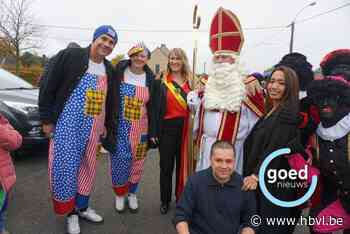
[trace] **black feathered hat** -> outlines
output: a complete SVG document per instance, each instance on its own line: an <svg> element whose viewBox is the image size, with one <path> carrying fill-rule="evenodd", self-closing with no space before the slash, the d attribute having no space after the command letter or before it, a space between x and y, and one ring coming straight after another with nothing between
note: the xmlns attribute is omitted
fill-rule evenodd
<svg viewBox="0 0 350 234"><path fill-rule="evenodd" d="M288 67L294 70L296 73L298 77L299 82L300 90L305 91L310 82L314 79L314 75L312 69L312 65L307 61L307 57L301 53L293 52L283 56L281 60L275 67L283 65Z"/></svg>

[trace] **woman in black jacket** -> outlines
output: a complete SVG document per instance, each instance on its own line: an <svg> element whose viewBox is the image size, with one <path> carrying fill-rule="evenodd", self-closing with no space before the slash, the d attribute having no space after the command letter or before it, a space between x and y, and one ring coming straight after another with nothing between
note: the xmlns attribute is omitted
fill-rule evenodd
<svg viewBox="0 0 350 234"><path fill-rule="evenodd" d="M125 208L126 198L127 196L128 205L131 212L137 212L138 208L138 202L136 194L139 182L143 173L144 164L148 147L149 133L149 121L151 121L152 111L152 102L151 91L154 80L154 74L146 64L150 56L149 50L142 44L138 44L130 49L128 53L130 59L120 62L116 68L117 77L120 82L120 93L119 116L117 120L118 123L116 151L111 152L111 169L113 189L116 195L115 200L115 207L118 212L123 212Z"/></svg>
<svg viewBox="0 0 350 234"><path fill-rule="evenodd" d="M187 57L184 51L179 48L174 48L169 52L167 72L162 74L156 82L154 87L155 99L154 98L155 115L154 119L156 120L151 128L155 130L151 135L154 143L159 142L160 162L160 181L161 203L160 212L165 215L168 211L172 193L172 176L175 162L176 160L176 199L178 199L183 189L187 175L187 141L188 131L187 124L189 116L189 110L187 106L187 94L190 90L190 85L189 80L192 78Z"/></svg>
<svg viewBox="0 0 350 234"><path fill-rule="evenodd" d="M293 233L293 225L266 225L266 218L281 217L295 217L297 213L297 208L286 208L275 205L267 199L258 186L258 177L260 166L269 154L279 149L287 147L294 149L293 144L298 141L297 124L298 126L298 107L299 103L298 98L299 87L297 77L294 71L284 66L280 66L275 68L271 75L271 77L267 84L267 91L265 116L258 121L245 142L244 149L244 190L256 190L257 194L258 212L262 219L262 224L259 229L258 234L282 233L284 234ZM296 199L296 192L294 186L285 186L281 187L282 183L287 185L291 180L288 179L284 180L278 179L272 183L266 182L266 186L269 192L278 199L286 201L290 201ZM271 161L266 171L271 169L278 170L284 169L290 171L288 160L285 156L280 156Z"/></svg>

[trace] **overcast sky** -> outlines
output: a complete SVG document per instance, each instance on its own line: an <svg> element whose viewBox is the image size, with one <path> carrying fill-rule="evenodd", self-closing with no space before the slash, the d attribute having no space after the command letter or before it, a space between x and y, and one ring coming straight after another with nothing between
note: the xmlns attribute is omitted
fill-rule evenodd
<svg viewBox="0 0 350 234"><path fill-rule="evenodd" d="M114 50L113 55L121 53L125 54L132 45L139 41L144 41L151 50L163 43L169 48L180 47L186 50L188 57L192 57L193 40L192 25L192 14L195 1L191 0L150 0L146 1L138 0L103 0L99 1L65 0L56 1L48 0L35 0L32 7L37 19L36 23L53 26L62 26L69 28L52 27L46 27L44 33L45 39L40 53L51 55L63 48L72 40L83 46L87 46L91 40L94 28L103 24L111 24L118 32L119 42ZM197 72L203 72L205 62L207 71L211 53L208 46L209 37L208 32L211 20L218 7L228 8L238 16L242 25L245 38L245 42L241 55L248 71L262 71L277 63L281 57L289 51L290 27L287 27L302 8L313 1L306 0L198 0L199 6L198 12L202 19L199 36L199 58ZM350 5L333 12L296 24L295 32L294 51L304 53L316 69L321 59L327 52L339 48L350 48ZM298 15L296 22L338 7L350 2L350 0L318 0L316 5L305 9ZM266 28L265 27L283 26L280 28ZM82 29L69 29L70 27L77 27ZM262 27L266 29L261 30L255 29Z"/></svg>

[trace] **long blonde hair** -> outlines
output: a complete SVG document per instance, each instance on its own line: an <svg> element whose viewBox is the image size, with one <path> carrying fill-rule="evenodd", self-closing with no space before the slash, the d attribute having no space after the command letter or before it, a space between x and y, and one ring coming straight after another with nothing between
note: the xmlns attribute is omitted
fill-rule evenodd
<svg viewBox="0 0 350 234"><path fill-rule="evenodd" d="M181 73L183 77L184 77L188 80L192 79L192 73L190 69L190 65L189 64L188 59L184 50L180 48L174 48L170 50L168 57L167 72L170 73L172 72L169 64L170 56L173 55L181 59L182 63Z"/></svg>

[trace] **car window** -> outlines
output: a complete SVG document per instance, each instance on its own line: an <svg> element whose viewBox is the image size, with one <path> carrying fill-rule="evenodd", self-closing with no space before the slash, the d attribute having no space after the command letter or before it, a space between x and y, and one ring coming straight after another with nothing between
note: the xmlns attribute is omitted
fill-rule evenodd
<svg viewBox="0 0 350 234"><path fill-rule="evenodd" d="M31 84L17 76L0 68L0 89L4 89L21 88L33 88L33 86Z"/></svg>

